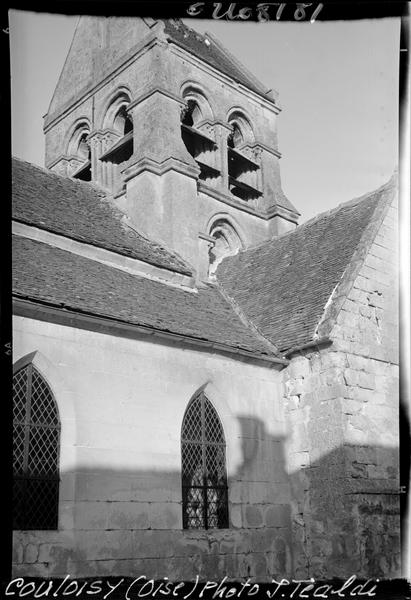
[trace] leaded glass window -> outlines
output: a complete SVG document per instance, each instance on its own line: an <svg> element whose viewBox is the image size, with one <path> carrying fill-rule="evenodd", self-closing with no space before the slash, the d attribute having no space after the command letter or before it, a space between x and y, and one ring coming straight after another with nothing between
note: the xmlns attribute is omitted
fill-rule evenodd
<svg viewBox="0 0 411 600"><path fill-rule="evenodd" d="M225 451L226 447L222 425L216 411L202 391L190 403L186 411L183 422L181 439L182 453L182 486L183 508L183 527L187 529L199 529L222 528L228 527L228 498Z"/></svg>
<svg viewBox="0 0 411 600"><path fill-rule="evenodd" d="M56 529L58 520L59 457L60 423L56 402L48 384L33 365L29 364L15 373L13 381L13 529L28 530Z"/></svg>

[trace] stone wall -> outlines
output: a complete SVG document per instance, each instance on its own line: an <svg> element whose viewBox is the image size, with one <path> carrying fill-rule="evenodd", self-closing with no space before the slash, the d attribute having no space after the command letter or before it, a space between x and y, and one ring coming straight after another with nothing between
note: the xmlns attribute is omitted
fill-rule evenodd
<svg viewBox="0 0 411 600"><path fill-rule="evenodd" d="M361 263L331 331L332 344L296 353L285 373L285 397L289 434L287 446L293 499L292 506L294 567L297 576L329 577L356 574L366 577L398 577L400 568L398 439L399 433L397 248L396 209L393 204L389 209L365 258Z"/></svg>
<svg viewBox="0 0 411 600"><path fill-rule="evenodd" d="M255 577L260 579L291 574L289 489L283 445L285 424L281 401L281 374L275 369L196 350L150 342L146 338L130 339L19 317L15 317L14 350L16 360L36 350L34 363L51 386L59 408L61 424L59 527L57 531L15 531L14 536L14 576L41 576L144 575L157 578L194 579L197 574L203 579L229 576L234 578ZM192 531L182 529L180 431L184 412L190 399L202 386L221 418L227 443L227 468L229 483L229 528L224 530Z"/></svg>

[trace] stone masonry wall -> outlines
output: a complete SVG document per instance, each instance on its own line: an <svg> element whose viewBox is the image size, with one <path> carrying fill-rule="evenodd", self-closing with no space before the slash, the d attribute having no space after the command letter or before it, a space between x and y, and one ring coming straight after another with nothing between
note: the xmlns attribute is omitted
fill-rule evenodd
<svg viewBox="0 0 411 600"><path fill-rule="evenodd" d="M294 356L285 373L285 397L289 433L288 441L289 463L292 491L292 515L294 571L297 576L329 577L355 574L365 577L395 577L400 573L398 437L399 433L398 362L398 322L396 209L393 204L389 209L344 301L331 333L331 346L307 350Z"/></svg>
<svg viewBox="0 0 411 600"><path fill-rule="evenodd" d="M60 489L58 531L14 531L14 576L61 576L144 575L160 579L166 576L174 580L213 579L228 576L237 579L251 577L270 580L271 576L291 576L289 489L283 445L284 435L284 417L281 401L281 375L277 370L197 350L126 338L19 317L15 317L14 350L16 360L36 350L35 365L50 384L57 402L61 418ZM229 528L220 530L182 530L182 513L180 432L184 412L191 397L204 386L205 393L216 409L223 425L227 446L227 467L229 490Z"/></svg>

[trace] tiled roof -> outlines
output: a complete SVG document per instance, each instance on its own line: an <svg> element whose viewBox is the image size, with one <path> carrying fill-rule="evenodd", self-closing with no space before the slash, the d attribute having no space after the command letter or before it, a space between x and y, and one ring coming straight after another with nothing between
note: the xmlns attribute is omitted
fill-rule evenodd
<svg viewBox="0 0 411 600"><path fill-rule="evenodd" d="M168 34L173 41L182 47L232 78L261 95L266 96L268 88L252 77L247 76L245 69L234 59L230 59L230 55L216 44L213 39L206 42L207 36L200 33L188 27L179 19L163 19L165 26L165 33Z"/></svg>
<svg viewBox="0 0 411 600"><path fill-rule="evenodd" d="M180 257L157 244L142 237L121 222L122 213L105 198L102 190L89 183L64 177L24 161L14 158L12 164L12 182L13 218L18 221L38 227L80 241L107 249L120 254L144 261L153 265L181 273L190 274L192 270Z"/></svg>
<svg viewBox="0 0 411 600"><path fill-rule="evenodd" d="M258 247L244 251L223 261L217 271L218 280L226 291L237 303L262 334L282 352L311 341L328 300L350 262L365 230L371 225L378 206L385 205L391 201L396 185L392 180L376 191L361 198L344 204L331 211L320 215L292 231Z"/></svg>
<svg viewBox="0 0 411 600"><path fill-rule="evenodd" d="M228 346L232 348L260 355L273 356L272 347L244 324L221 294L216 286L210 285L200 289L197 293L190 292L145 278L133 275L40 242L21 237L13 236L13 294L18 297L66 308L71 310L110 318L119 321L143 326Z"/></svg>

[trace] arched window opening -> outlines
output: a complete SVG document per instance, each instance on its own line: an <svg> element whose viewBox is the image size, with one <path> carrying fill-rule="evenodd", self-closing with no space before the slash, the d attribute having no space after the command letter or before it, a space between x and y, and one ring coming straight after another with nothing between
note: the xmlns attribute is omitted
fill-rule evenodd
<svg viewBox="0 0 411 600"><path fill-rule="evenodd" d="M228 141L227 142L229 147L232 148L236 148L240 146L241 146L244 141L244 138L242 133L237 123L234 123L232 132L231 133L228 137Z"/></svg>
<svg viewBox="0 0 411 600"><path fill-rule="evenodd" d="M90 160L91 156L91 152L90 147L87 141L87 136L89 135L85 132L84 131L80 138L78 148L78 155L85 159L86 160Z"/></svg>
<svg viewBox="0 0 411 600"><path fill-rule="evenodd" d="M69 143L68 152L69 156L76 159L76 166L71 174L71 177L85 181L91 181L91 151L88 139L89 132L88 125L83 124L77 127Z"/></svg>
<svg viewBox="0 0 411 600"><path fill-rule="evenodd" d="M181 435L182 469L183 525L184 529L197 529L228 528L228 495L226 465L226 446L222 424L215 409L204 393L201 392L191 400L184 416Z"/></svg>
<svg viewBox="0 0 411 600"><path fill-rule="evenodd" d="M214 223L210 231L210 236L215 239L214 245L209 249L209 274L213 276L220 262L226 257L237 253L241 249L242 245L240 238L234 228L224 219L220 219Z"/></svg>
<svg viewBox="0 0 411 600"><path fill-rule="evenodd" d="M198 178L205 181L213 180L220 175L220 170L215 167L215 151L217 147L215 141L204 131L198 128L199 123L203 120L203 113L197 101L189 97L186 105L181 114L181 136L186 147L191 156L195 159L201 170Z"/></svg>
<svg viewBox="0 0 411 600"><path fill-rule="evenodd" d="M100 157L101 160L110 162L116 164L121 164L128 160L133 155L133 121L127 112L126 105L122 104L115 115L113 121L113 129L122 136Z"/></svg>
<svg viewBox="0 0 411 600"><path fill-rule="evenodd" d="M59 461L60 431L60 422L57 406L50 387L35 367L30 364L16 372L13 378L13 528L20 530L42 530L57 529L58 523Z"/></svg>
<svg viewBox="0 0 411 600"><path fill-rule="evenodd" d="M228 165L228 180L230 192L235 196L246 201L254 200L261 196L262 192L258 188L258 178L257 173L261 167L255 160L245 153L242 147L251 141L253 136L251 127L245 117L238 113L234 113L229 120L232 130L227 139Z"/></svg>

